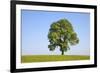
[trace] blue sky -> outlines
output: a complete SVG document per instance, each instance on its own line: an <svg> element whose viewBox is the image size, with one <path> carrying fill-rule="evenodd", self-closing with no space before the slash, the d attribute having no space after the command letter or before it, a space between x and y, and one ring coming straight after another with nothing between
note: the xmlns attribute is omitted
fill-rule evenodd
<svg viewBox="0 0 100 73"><path fill-rule="evenodd" d="M49 51L48 45L49 43L48 37L47 37L49 30L50 26L52 23L53 22L57 21L63 18L65 18L69 20L71 22L74 29L78 36L80 41L79 44L75 45L76 46L71 46L69 51L65 52L66 55L89 55L90 53L90 15L89 13L85 13L71 12L58 12L42 11L26 10L21 10L21 21L22 25L21 23L22 33L21 31L22 35L22 55L49 55L47 54L52 55L60 55L61 53L58 48L54 51Z"/></svg>

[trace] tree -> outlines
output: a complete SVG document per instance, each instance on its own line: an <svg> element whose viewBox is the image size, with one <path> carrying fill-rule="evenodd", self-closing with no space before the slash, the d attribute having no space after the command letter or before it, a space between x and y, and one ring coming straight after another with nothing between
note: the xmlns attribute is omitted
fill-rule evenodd
<svg viewBox="0 0 100 73"><path fill-rule="evenodd" d="M52 51L53 51L57 48L59 48L61 52L62 55L64 55L64 51L65 52L71 48L68 46L73 45L75 45L79 43L79 37L78 39L77 35L74 30L71 23L66 19L62 19L56 22L53 22L50 27L48 34L48 38L50 43L48 46L49 50Z"/></svg>

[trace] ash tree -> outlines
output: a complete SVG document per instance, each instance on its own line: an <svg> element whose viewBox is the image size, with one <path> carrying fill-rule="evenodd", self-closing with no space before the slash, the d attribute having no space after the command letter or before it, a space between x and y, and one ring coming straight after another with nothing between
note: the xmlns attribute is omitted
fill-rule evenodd
<svg viewBox="0 0 100 73"><path fill-rule="evenodd" d="M55 22L52 23L49 30L48 34L48 38L50 43L48 46L48 47L50 51L54 51L56 48L60 50L61 51L61 55L64 55L64 52L67 52L70 48L71 45L75 45L79 43L79 38L78 38L76 33L73 28L72 24L66 19L60 19L59 21Z"/></svg>

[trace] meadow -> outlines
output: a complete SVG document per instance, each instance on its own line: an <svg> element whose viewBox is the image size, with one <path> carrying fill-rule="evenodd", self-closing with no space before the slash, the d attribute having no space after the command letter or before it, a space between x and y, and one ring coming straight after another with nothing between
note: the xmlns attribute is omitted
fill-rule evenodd
<svg viewBox="0 0 100 73"><path fill-rule="evenodd" d="M90 58L90 56L78 55L25 55L21 56L21 61L22 63L26 63L39 62L45 62L58 61L69 61L82 60L89 60Z"/></svg>

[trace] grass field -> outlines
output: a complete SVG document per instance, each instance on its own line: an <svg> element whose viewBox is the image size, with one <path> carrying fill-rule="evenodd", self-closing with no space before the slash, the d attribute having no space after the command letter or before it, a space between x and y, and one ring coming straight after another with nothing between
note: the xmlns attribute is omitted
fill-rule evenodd
<svg viewBox="0 0 100 73"><path fill-rule="evenodd" d="M90 56L86 56L78 55L25 55L21 57L21 62L24 63L38 62L44 62L57 61L67 61L80 60L89 60L90 58Z"/></svg>

